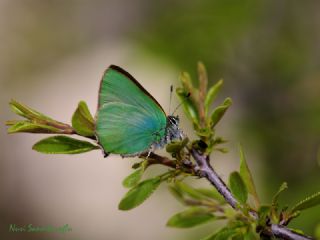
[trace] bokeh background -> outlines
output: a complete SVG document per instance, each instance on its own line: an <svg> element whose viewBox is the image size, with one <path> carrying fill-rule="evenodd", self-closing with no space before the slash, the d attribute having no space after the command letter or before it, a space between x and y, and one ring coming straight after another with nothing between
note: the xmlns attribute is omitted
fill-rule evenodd
<svg viewBox="0 0 320 240"><path fill-rule="evenodd" d="M96 110L98 85L103 71L110 64L120 65L131 73L155 96L165 109L169 109L169 87L172 83L177 86L180 71L189 71L196 79L196 64L199 59L206 64L211 84L223 77L225 82L219 101L228 96L233 98L234 104L218 127L218 133L231 141L227 145L231 152L226 155L217 153L213 156L214 166L224 179L238 166L238 142L243 145L263 202L268 203L282 182L287 181L290 187L281 197L281 203L291 205L320 188L320 44L320 1L309 1L245 0L157 1L137 0L133 1L99 0L90 1L12 0L0 0L0 105L1 109L0 182L0 239L55 239L59 240L106 239L199 239L216 228L215 223L189 230L170 229L165 227L166 220L174 213L182 208L163 186L143 205L129 212L117 211L117 204L126 191L121 185L122 179L130 173L130 167L136 160L124 159L114 156L104 159L99 151L73 156L43 155L31 150L32 144L44 136L28 134L7 135L4 120L17 118L8 107L9 99L14 98L61 121L68 122L79 100L85 100L94 114ZM67 224L72 227L72 231L66 234L56 233L8 233L9 223L21 226L30 223L37 226L61 226ZM320 219L320 208L316 207L305 212L290 225L312 235ZM180 113L184 130L191 134L190 125Z"/></svg>

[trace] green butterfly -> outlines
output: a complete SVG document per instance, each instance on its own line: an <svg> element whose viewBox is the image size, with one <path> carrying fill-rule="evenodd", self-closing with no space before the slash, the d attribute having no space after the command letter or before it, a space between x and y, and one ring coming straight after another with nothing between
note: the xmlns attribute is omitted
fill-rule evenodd
<svg viewBox="0 0 320 240"><path fill-rule="evenodd" d="M159 148L163 148L165 144L175 139L181 139L183 135L179 127L179 117L171 115L167 116L160 105L128 72L117 66L111 65L105 72L101 81L100 86L98 104L98 108L96 116L96 127L95 131L98 142L102 147L107 157L109 153L119 154L124 157L127 156L136 156L146 152L150 152Z"/></svg>

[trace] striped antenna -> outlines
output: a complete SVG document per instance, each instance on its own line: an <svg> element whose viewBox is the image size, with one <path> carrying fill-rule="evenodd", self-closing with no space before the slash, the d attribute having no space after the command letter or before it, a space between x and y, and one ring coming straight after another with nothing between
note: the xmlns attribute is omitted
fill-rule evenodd
<svg viewBox="0 0 320 240"><path fill-rule="evenodd" d="M174 115L174 114L179 108L191 95L191 94L192 93L188 92L184 99L180 102L173 112L172 115Z"/></svg>
<svg viewBox="0 0 320 240"><path fill-rule="evenodd" d="M169 109L168 113L170 114L171 108L171 104L173 89L173 85L171 85L170 88L170 98L169 105Z"/></svg>

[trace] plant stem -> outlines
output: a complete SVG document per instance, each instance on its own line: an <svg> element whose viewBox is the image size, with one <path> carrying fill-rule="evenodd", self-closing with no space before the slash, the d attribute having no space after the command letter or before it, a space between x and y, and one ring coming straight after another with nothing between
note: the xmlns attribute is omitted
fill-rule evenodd
<svg viewBox="0 0 320 240"><path fill-rule="evenodd" d="M291 230L284 226L275 224L273 224L272 223L271 228L272 235L277 237L281 239L290 240L310 240L314 239L314 238L304 235L291 231Z"/></svg>
<svg viewBox="0 0 320 240"><path fill-rule="evenodd" d="M191 149L190 151L197 164L198 169L190 170L193 172L197 172L199 177L205 177L218 191L225 199L229 204L229 205L235 209L239 208L238 207L238 202L232 194L228 187L211 166L209 156L201 153L194 149ZM314 239L314 238L294 232L282 225L275 224L271 224L268 228L262 231L262 235L272 237L276 237L280 239L287 240L310 240ZM151 153L148 158L149 164L161 164L171 168L175 168L177 167L174 161L166 157ZM254 211L252 209L250 213L253 218L258 219L258 214ZM147 155L142 155L139 157L147 157ZM189 169L183 169L186 170L190 171Z"/></svg>
<svg viewBox="0 0 320 240"><path fill-rule="evenodd" d="M230 205L232 208L236 209L237 207L238 202L237 201L231 193L227 186L214 170L210 164L209 161L209 156L200 154L199 152L194 149L191 149L191 153L195 160L199 168L200 168L198 172L199 172L200 177L204 177L208 179L209 182L215 186L218 191L225 199Z"/></svg>
<svg viewBox="0 0 320 240"><path fill-rule="evenodd" d="M223 181L214 170L210 163L209 155L205 155L194 149L191 149L190 151L198 166L197 170L199 177L205 177L218 191L233 208L237 210L238 202L234 197L231 192ZM271 237L275 237L279 239L288 240L313 240L314 238L294 232L282 225L272 224L263 230L262 234ZM256 211L252 211L251 216L257 219L258 215Z"/></svg>
<svg viewBox="0 0 320 240"><path fill-rule="evenodd" d="M148 153L144 153L139 156L140 157L144 158L148 160L148 165L157 164L159 164L167 166L171 168L176 168L176 165L174 161L166 157L161 156L156 154L152 152L148 155Z"/></svg>

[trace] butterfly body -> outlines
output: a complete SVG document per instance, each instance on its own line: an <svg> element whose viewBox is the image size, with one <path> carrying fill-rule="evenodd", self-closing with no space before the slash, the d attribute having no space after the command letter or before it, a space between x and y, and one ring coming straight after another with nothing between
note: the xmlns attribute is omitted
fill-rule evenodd
<svg viewBox="0 0 320 240"><path fill-rule="evenodd" d="M161 106L129 73L117 66L111 65L105 72L100 85L98 109L96 116L96 136L99 143L102 147L105 153L110 153L119 154L122 156L135 156L145 152L152 151L159 148L163 148L168 142L182 137L182 133L179 127L179 119L175 116L167 116Z"/></svg>

